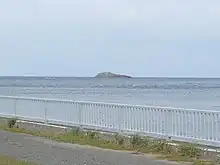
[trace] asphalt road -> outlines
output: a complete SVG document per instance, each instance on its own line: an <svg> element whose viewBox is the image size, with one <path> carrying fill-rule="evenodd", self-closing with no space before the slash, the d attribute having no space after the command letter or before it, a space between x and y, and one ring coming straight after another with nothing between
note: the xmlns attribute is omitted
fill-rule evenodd
<svg viewBox="0 0 220 165"><path fill-rule="evenodd" d="M4 131L0 131L0 154L4 154L10 156L20 159L28 160L39 164L46 165L162 165L177 164L177 163L152 159L152 157L145 155L135 155L130 152L126 152L109 150L102 149L86 146L82 146L74 144L61 143L49 140L39 137L35 137L28 135L18 134Z"/></svg>

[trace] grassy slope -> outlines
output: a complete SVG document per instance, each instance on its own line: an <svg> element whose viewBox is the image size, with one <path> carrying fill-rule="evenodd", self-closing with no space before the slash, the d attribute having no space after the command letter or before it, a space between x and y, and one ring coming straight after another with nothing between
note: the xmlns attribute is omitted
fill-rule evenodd
<svg viewBox="0 0 220 165"><path fill-rule="evenodd" d="M27 130L20 128L13 128L14 122L9 121L7 126L1 126L2 129L13 132L30 134L35 136L39 136L58 141L81 144L84 145L88 145L102 148L118 150L127 150L145 153L149 153L158 155L160 156L155 156L156 158L172 160L175 161L194 162L194 164L202 165L203 164L216 164L216 160L212 161L205 162L201 161L203 154L201 150L197 149L195 145L191 144L185 144L187 143L180 144L180 146L176 148L168 144L168 141L161 139L143 138L137 135L130 138L131 139L116 134L108 139L101 137L104 136L96 132L81 132L77 129L74 129L68 132L62 133L57 133L49 131L33 131Z"/></svg>
<svg viewBox="0 0 220 165"><path fill-rule="evenodd" d="M8 156L2 155L0 155L0 165L37 165L35 164L30 162L19 160L17 160Z"/></svg>

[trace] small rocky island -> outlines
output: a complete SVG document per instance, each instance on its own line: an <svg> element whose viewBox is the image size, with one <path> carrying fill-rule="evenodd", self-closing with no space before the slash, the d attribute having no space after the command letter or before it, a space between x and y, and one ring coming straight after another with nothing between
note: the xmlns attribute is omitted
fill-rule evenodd
<svg viewBox="0 0 220 165"><path fill-rule="evenodd" d="M103 73L99 73L94 77L97 78L133 78L131 76L118 74L113 73L109 72L101 72Z"/></svg>

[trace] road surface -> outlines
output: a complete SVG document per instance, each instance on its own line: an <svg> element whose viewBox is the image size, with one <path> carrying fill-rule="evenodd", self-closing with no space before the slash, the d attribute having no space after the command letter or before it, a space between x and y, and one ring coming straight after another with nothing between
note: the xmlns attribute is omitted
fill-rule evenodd
<svg viewBox="0 0 220 165"><path fill-rule="evenodd" d="M28 160L39 164L46 165L107 165L164 165L177 164L177 163L165 161L155 160L149 156L143 155L135 155L130 152L115 151L96 148L94 147L82 146L75 144L60 143L39 137L35 137L30 135L18 134L4 131L0 131L0 154L4 154L10 156L20 159Z"/></svg>

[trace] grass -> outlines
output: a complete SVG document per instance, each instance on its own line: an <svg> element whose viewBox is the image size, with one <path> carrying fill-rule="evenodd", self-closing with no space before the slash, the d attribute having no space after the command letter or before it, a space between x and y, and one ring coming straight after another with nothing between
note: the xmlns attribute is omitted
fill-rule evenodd
<svg viewBox="0 0 220 165"><path fill-rule="evenodd" d="M21 160L19 160L15 159L8 156L2 155L0 155L0 165L38 165L30 162L29 162Z"/></svg>
<svg viewBox="0 0 220 165"><path fill-rule="evenodd" d="M122 150L126 150L144 153L149 153L157 155L155 158L160 159L165 159L173 161L191 162L195 165L212 165L219 164L217 160L202 160L202 156L204 155L203 151L197 148L198 146L194 144L184 143L179 143L179 146L171 146L168 140L143 137L136 135L130 137L130 138L126 137L116 134L110 138L106 138L102 135L96 132L92 132L90 131L86 132L82 132L77 128L72 129L71 131L67 131L64 133L59 133L47 131L32 131L21 128L15 127L15 119L8 119L8 126L2 126L1 128L8 131L20 133L30 134L35 136L39 136L58 141L63 142L71 143L75 143L83 145L88 145L107 149Z"/></svg>

